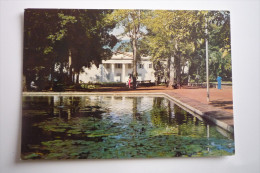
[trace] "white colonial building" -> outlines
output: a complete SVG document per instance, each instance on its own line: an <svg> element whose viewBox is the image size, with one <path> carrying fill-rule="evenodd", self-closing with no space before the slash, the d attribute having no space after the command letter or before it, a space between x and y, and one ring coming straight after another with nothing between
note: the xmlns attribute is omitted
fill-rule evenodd
<svg viewBox="0 0 260 173"><path fill-rule="evenodd" d="M124 83L128 80L129 76L129 75L133 73L133 66L132 68L133 60L133 54L130 52L124 52L122 53L114 53L114 55L108 60L103 60L101 64L97 68L94 64L93 66L89 68L85 68L84 70L85 71L80 74L79 79L81 83L94 82L119 82ZM141 57L141 59L137 64L137 70L138 76L137 81L142 82L140 81L147 82L155 82L155 79L153 65L151 61L150 62L150 57Z"/></svg>

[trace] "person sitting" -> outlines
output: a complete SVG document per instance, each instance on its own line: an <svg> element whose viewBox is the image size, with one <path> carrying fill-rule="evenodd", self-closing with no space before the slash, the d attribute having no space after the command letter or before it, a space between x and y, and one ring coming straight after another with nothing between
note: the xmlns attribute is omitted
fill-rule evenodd
<svg viewBox="0 0 260 173"><path fill-rule="evenodd" d="M34 81L32 81L30 85L30 86L33 91L37 90L38 87L36 86Z"/></svg>

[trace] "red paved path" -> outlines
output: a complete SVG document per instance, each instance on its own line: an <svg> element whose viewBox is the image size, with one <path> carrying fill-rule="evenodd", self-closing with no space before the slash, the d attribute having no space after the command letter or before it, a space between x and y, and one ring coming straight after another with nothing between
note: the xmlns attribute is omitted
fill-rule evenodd
<svg viewBox="0 0 260 173"><path fill-rule="evenodd" d="M229 112L233 113L233 105L232 92L232 88L228 88L220 90L219 90L215 88L211 88L209 92L210 92L210 102L208 103L206 97L206 93L207 95L206 89L202 88L198 89L179 89L172 91L175 93L177 93L186 97L191 98L205 104L210 104L211 105L215 107L217 107Z"/></svg>

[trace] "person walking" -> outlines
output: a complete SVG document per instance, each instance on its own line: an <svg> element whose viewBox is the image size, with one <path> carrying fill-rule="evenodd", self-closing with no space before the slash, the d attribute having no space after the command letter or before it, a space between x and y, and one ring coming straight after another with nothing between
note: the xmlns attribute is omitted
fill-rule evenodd
<svg viewBox="0 0 260 173"><path fill-rule="evenodd" d="M219 75L217 78L218 85L218 89L221 89L221 81L222 79Z"/></svg>

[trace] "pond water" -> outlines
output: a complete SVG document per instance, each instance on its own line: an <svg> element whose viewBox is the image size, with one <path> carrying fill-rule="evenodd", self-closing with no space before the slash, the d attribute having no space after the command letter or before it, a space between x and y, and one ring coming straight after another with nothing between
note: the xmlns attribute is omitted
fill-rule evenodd
<svg viewBox="0 0 260 173"><path fill-rule="evenodd" d="M166 157L190 157L213 156L232 155L235 153L233 135L207 122L188 113L172 102L163 97L153 97L147 96L143 97L113 96L101 96L23 96L22 139L21 158L25 160L30 159L100 159L123 158L143 158Z"/></svg>

